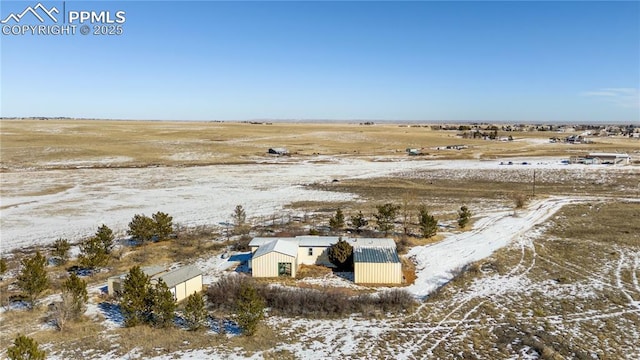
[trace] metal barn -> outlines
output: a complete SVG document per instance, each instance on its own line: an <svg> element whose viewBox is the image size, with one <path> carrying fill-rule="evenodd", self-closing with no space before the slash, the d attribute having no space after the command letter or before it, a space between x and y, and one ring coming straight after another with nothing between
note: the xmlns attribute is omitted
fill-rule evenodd
<svg viewBox="0 0 640 360"><path fill-rule="evenodd" d="M166 283L168 288L174 296L175 300L178 302L195 293L202 291L202 272L195 266L190 265L181 268L157 275L152 278L152 283L158 279L162 279Z"/></svg>
<svg viewBox="0 0 640 360"><path fill-rule="evenodd" d="M158 279L162 279L166 283L174 298L178 302L195 293L202 291L202 272L195 266L191 265L169 271L163 266L154 266L146 267L141 269L150 279L152 284L157 283ZM128 273L119 275L108 278L108 294L112 296L118 296L122 290L123 283Z"/></svg>
<svg viewBox="0 0 640 360"><path fill-rule="evenodd" d="M354 282L361 284L401 284L403 278L400 260L395 248L385 247L354 247Z"/></svg>
<svg viewBox="0 0 640 360"><path fill-rule="evenodd" d="M251 261L252 276L257 277L275 277L282 276L295 277L298 265L297 261L298 245L296 242L278 239L261 246L254 252Z"/></svg>

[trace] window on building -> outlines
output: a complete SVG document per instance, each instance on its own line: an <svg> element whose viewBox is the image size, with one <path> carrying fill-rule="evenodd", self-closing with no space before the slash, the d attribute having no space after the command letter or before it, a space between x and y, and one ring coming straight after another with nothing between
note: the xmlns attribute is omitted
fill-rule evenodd
<svg viewBox="0 0 640 360"><path fill-rule="evenodd" d="M278 275L281 276L290 276L292 275L291 271L292 265L291 263L278 263Z"/></svg>
<svg viewBox="0 0 640 360"><path fill-rule="evenodd" d="M313 255L313 248L308 248L308 255L311 256Z"/></svg>

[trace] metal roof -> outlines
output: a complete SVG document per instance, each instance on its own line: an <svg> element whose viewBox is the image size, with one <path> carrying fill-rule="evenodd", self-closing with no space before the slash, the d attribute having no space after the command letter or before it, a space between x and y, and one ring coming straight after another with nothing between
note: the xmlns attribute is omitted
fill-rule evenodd
<svg viewBox="0 0 640 360"><path fill-rule="evenodd" d="M271 252L278 252L289 256L296 257L298 250L298 243L289 239L285 238L281 238L265 244L259 247L254 254L253 257L254 258L264 255Z"/></svg>
<svg viewBox="0 0 640 360"><path fill-rule="evenodd" d="M368 247L364 248L360 247L358 248L354 248L354 262L359 263L400 263L400 260L396 251L395 248L381 247L370 248Z"/></svg>
<svg viewBox="0 0 640 360"><path fill-rule="evenodd" d="M390 238L357 238L333 236L297 236L296 239L301 247L328 247L338 242L342 237L342 240L346 241L355 248L356 247L388 247L395 248L396 244L394 240Z"/></svg>
<svg viewBox="0 0 640 360"><path fill-rule="evenodd" d="M389 248L396 249L396 244L394 240L390 238L348 238L344 240L347 240L354 248Z"/></svg>
<svg viewBox="0 0 640 360"><path fill-rule="evenodd" d="M595 157L605 157L624 158L628 158L629 156L628 154L624 153L590 153L586 156Z"/></svg>
<svg viewBox="0 0 640 360"><path fill-rule="evenodd" d="M328 247L338 242L341 237L337 236L321 236L303 235L305 236L287 237L259 237L253 238L249 244L252 247L259 247L273 241L287 241L296 243L299 247ZM388 247L395 248L396 244L394 240L390 238L360 238L342 237L342 239L346 241L354 247Z"/></svg>
<svg viewBox="0 0 640 360"><path fill-rule="evenodd" d="M162 279L170 289L179 284L194 278L202 274L202 271L195 266L189 265L164 273L158 274L152 277L153 280Z"/></svg>
<svg viewBox="0 0 640 360"><path fill-rule="evenodd" d="M152 266L142 267L141 269L144 274L150 277L152 277L157 274L164 272L167 270L167 266L154 265L156 266Z"/></svg>
<svg viewBox="0 0 640 360"><path fill-rule="evenodd" d="M252 247L258 247L263 245L269 242L279 239L292 239L290 238L286 238L266 237L255 237L250 241L249 246Z"/></svg>
<svg viewBox="0 0 640 360"><path fill-rule="evenodd" d="M294 239L298 241L299 246L304 247L328 247L338 242L339 237L335 236L314 236L308 235L310 236L298 236Z"/></svg>
<svg viewBox="0 0 640 360"><path fill-rule="evenodd" d="M141 267L141 271L147 276L149 277L153 277L153 276L164 272L167 271L167 266L155 265L151 266ZM119 279L123 280L129 275L129 271L128 272L117 275L115 275L108 278L110 279Z"/></svg>

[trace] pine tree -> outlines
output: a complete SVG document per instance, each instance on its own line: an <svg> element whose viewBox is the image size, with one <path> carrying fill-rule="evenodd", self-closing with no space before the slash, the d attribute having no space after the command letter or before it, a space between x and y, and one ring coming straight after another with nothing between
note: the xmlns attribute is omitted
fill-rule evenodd
<svg viewBox="0 0 640 360"><path fill-rule="evenodd" d="M466 206L462 206L459 211L458 214L458 224L460 228L464 228L468 223L469 222L472 215L470 211Z"/></svg>
<svg viewBox="0 0 640 360"><path fill-rule="evenodd" d="M0 285L0 306L8 306L8 289L9 283ZM4 281L4 276L3 276L6 272L8 268L6 261L4 258L0 258L0 281L1 283L3 279Z"/></svg>
<svg viewBox="0 0 640 360"><path fill-rule="evenodd" d="M339 207L336 211L335 215L330 219L329 224L331 230L335 232L339 231L343 229L345 225L345 221L344 216L342 211Z"/></svg>
<svg viewBox="0 0 640 360"><path fill-rule="evenodd" d="M88 269L94 270L100 267L106 266L109 261L109 256L105 250L104 244L98 237L94 236L87 239L80 244L81 253L79 257L79 261L82 266Z"/></svg>
<svg viewBox="0 0 640 360"><path fill-rule="evenodd" d="M129 227L126 233L134 239L143 243L151 241L156 231L155 227L156 227L154 220L144 215L136 214L128 225Z"/></svg>
<svg viewBox="0 0 640 360"><path fill-rule="evenodd" d="M29 337L19 334L18 334L12 346L7 349L7 355L10 360L44 360L46 355L45 351L39 349L39 345L36 341Z"/></svg>
<svg viewBox="0 0 640 360"><path fill-rule="evenodd" d="M54 322L60 331L64 330L64 328L68 320L78 320L85 311L88 298L86 286L86 282L80 279L73 273L62 285L62 292L61 297L62 301L54 304L52 315Z"/></svg>
<svg viewBox="0 0 640 360"><path fill-rule="evenodd" d="M368 221L364 216L362 212L363 211L359 211L357 215L353 216L352 216L350 221L351 225L356 231L356 233L360 233L362 229L368 225Z"/></svg>
<svg viewBox="0 0 640 360"><path fill-rule="evenodd" d="M234 224L234 232L237 234L244 234L248 233L249 227L246 223L246 212L241 205L237 205L234 210L235 211L231 214Z"/></svg>
<svg viewBox="0 0 640 360"><path fill-rule="evenodd" d="M185 306L184 315L188 326L190 330L194 331L202 328L205 321L208 315L205 306L204 299L201 293L194 293L187 298Z"/></svg>
<svg viewBox="0 0 640 360"><path fill-rule="evenodd" d="M155 327L166 328L173 326L174 314L175 314L176 304L174 297L167 286L167 284L160 278L155 285L150 287L148 305L152 315L148 318Z"/></svg>
<svg viewBox="0 0 640 360"><path fill-rule="evenodd" d="M81 279L73 272L70 277L62 283L62 289L63 295L68 295L69 304L70 309L69 318L73 320L78 319L85 311L88 300L87 283Z"/></svg>
<svg viewBox="0 0 640 360"><path fill-rule="evenodd" d="M403 196L402 200L402 204L400 208L400 212L402 224L403 234L405 238L411 234L412 226L413 225L411 220L412 216L411 210L415 196L409 193L408 193Z"/></svg>
<svg viewBox="0 0 640 360"><path fill-rule="evenodd" d="M257 327L264 316L265 301L260 296L255 288L250 284L244 283L240 291L239 297L236 303L235 320L246 336L252 336L257 329Z"/></svg>
<svg viewBox="0 0 640 360"><path fill-rule="evenodd" d="M394 228L395 221L397 216L397 212L400 208L400 207L391 203L385 203L387 204L377 206L377 213L373 215L376 218L377 226L376 226L378 230L384 233L384 236L387 236Z"/></svg>
<svg viewBox="0 0 640 360"><path fill-rule="evenodd" d="M8 267L5 259L4 258L0 258L0 275L2 275L7 271Z"/></svg>
<svg viewBox="0 0 640 360"><path fill-rule="evenodd" d="M129 272L122 284L122 296L120 302L123 315L125 319L125 326L130 327L135 326L148 321L149 307L150 279L144 273L139 266L134 266Z"/></svg>
<svg viewBox="0 0 640 360"><path fill-rule="evenodd" d="M17 285L24 293L28 300L30 308L33 308L38 297L48 288L49 284L46 269L46 258L38 251L32 258L24 258L21 262L22 268L20 273L17 278Z"/></svg>
<svg viewBox="0 0 640 360"><path fill-rule="evenodd" d="M327 253L329 259L331 263L335 265L339 271L351 271L353 268L353 247L347 242L339 238L339 241L328 248Z"/></svg>
<svg viewBox="0 0 640 360"><path fill-rule="evenodd" d="M107 254L111 254L112 250L113 250L115 237L114 238L113 232L110 228L103 224L99 227L97 233L96 231L95 237L101 245L106 255Z"/></svg>
<svg viewBox="0 0 640 360"><path fill-rule="evenodd" d="M429 238L437 234L437 220L433 216L428 213L426 206L422 205L419 209L419 225L423 238Z"/></svg>
<svg viewBox="0 0 640 360"><path fill-rule="evenodd" d="M162 212L157 212L152 215L153 220L155 225L155 230L154 232L158 239L158 241L163 241L169 238L173 231L173 220L172 216Z"/></svg>
<svg viewBox="0 0 640 360"><path fill-rule="evenodd" d="M55 241L53 245L54 247L52 251L52 256L56 258L56 263L60 265L65 264L68 260L69 256L69 252L71 245L67 239L60 238Z"/></svg>

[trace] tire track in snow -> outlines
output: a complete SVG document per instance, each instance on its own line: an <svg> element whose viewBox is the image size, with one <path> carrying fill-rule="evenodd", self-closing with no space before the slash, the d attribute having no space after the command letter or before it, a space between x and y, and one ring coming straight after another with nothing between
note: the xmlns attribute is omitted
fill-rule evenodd
<svg viewBox="0 0 640 360"><path fill-rule="evenodd" d="M562 264L559 263L544 257L538 257L542 261L548 263L560 268L586 278L589 278L591 282L599 284L605 287L613 288L614 289L618 289L618 287L608 282L605 282L606 278L596 273L592 273L584 270L580 271L574 269L566 265L572 265L578 267L570 263Z"/></svg>
<svg viewBox="0 0 640 360"><path fill-rule="evenodd" d="M458 328L470 315L476 312L476 310L486 302L486 300L481 302L474 307L472 309L465 313L461 320L458 321L453 328L450 329L446 334L442 336L436 341L434 345L427 349L427 354L432 355L433 350L436 348L452 334L454 330Z"/></svg>
<svg viewBox="0 0 640 360"><path fill-rule="evenodd" d="M588 201L582 198L572 199L557 198L553 197L538 201L530 206L531 210L522 216L518 217L509 216L509 212L502 211L488 216L477 223L475 228L470 232L459 234L455 234L438 243L426 246L414 247L407 256L415 258L418 279L415 284L406 289L423 299L439 287L445 284L453 278L452 270L456 269L489 256L495 251L507 245L536 225L545 221L564 205L577 202Z"/></svg>
<svg viewBox="0 0 640 360"><path fill-rule="evenodd" d="M635 290L640 293L640 287L638 282L638 278L637 274L640 267L640 254L635 254L634 259L634 263L632 271L632 279L634 286Z"/></svg>
<svg viewBox="0 0 640 360"><path fill-rule="evenodd" d="M450 322L451 324L445 334L436 339L435 344L430 347L426 352L430 353L440 344L444 341L459 327L467 322L468 317L476 311L480 306L484 304L487 300L482 301L470 310L465 312L460 320L447 320L453 316L462 308L471 301L486 296L476 294L465 299L460 303L451 311L444 316L436 326L418 340L416 344L422 343L437 331L447 329L443 324ZM525 234L528 229L521 229L512 236L517 239L521 250L521 255L518 263L503 277L513 279L522 278L534 268L537 254L532 237ZM455 242L463 241L470 237L478 235L491 230L490 226L499 220L509 217L508 213L497 218L493 217L494 222L488 221L484 221L479 227L468 236L460 239ZM506 306L502 305L499 298L501 294L491 294L489 296L494 304L506 310ZM526 255L527 250L532 251L531 262L526 267L525 263ZM406 350L401 354L407 357L412 353L415 353L416 348L415 346ZM539 204L537 210L547 209L543 204Z"/></svg>
<svg viewBox="0 0 640 360"><path fill-rule="evenodd" d="M545 261L569 271L586 278L596 278L600 280L599 283L610 287L617 287L608 282L611 280L606 276L599 272L594 272L587 269L575 263L565 261L561 264L549 259L541 257L541 260ZM623 284L631 285L631 283L621 280ZM640 289L637 290L640 291Z"/></svg>
<svg viewBox="0 0 640 360"><path fill-rule="evenodd" d="M614 317L618 317L625 314L640 312L640 310L632 309L634 310L621 310L621 306L614 306L604 310L590 310L582 312L577 312L569 314L547 316L543 318L553 324L558 324L590 321Z"/></svg>
<svg viewBox="0 0 640 360"><path fill-rule="evenodd" d="M440 330L447 329L442 325L460 309L470 301L476 297L471 297L464 300L460 303L451 311L444 316L435 326L431 328L429 332L418 338L418 340L413 342L413 346L406 349L398 355L399 359L409 358L415 351L420 349L420 344L427 340L429 336ZM460 321L455 321L454 323L457 328Z"/></svg>
<svg viewBox="0 0 640 360"><path fill-rule="evenodd" d="M621 274L626 258L624 252L618 249L619 257L618 264L615 271L616 283L617 288L621 291L628 300L630 305L640 310L640 301L636 301L629 293L622 282L621 278Z"/></svg>

